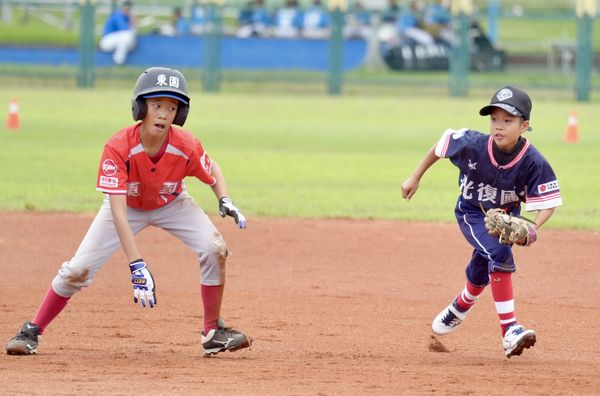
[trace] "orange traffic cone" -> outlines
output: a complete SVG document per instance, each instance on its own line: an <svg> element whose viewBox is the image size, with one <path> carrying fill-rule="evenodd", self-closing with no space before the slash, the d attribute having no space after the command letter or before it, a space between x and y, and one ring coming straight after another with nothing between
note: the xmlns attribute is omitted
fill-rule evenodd
<svg viewBox="0 0 600 396"><path fill-rule="evenodd" d="M19 119L19 108L18 104L17 99L12 99L9 106L9 111L8 118L6 124L6 128L10 130L15 130L19 129L20 124Z"/></svg>
<svg viewBox="0 0 600 396"><path fill-rule="evenodd" d="M578 123L577 114L575 111L572 111L568 118L564 139L566 143L578 143L579 141Z"/></svg>

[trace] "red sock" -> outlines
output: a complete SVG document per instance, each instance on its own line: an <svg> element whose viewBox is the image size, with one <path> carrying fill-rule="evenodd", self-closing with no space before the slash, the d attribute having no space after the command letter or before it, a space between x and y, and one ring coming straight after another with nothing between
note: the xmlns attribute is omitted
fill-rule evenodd
<svg viewBox="0 0 600 396"><path fill-rule="evenodd" d="M495 272L491 274L491 288L497 312L499 318L503 336L510 325L514 324L516 321L514 306L514 302L512 282L512 273Z"/></svg>
<svg viewBox="0 0 600 396"><path fill-rule="evenodd" d="M204 334L207 335L210 330L219 328L217 324L220 317L220 311L224 288L224 285L213 286L201 285L201 294L203 302L204 312Z"/></svg>
<svg viewBox="0 0 600 396"><path fill-rule="evenodd" d="M70 298L71 297L64 297L59 295L50 287L39 308L38 309L32 322L40 327L40 335L48 325L65 307Z"/></svg>
<svg viewBox="0 0 600 396"><path fill-rule="evenodd" d="M484 291L485 287L476 286L467 280L465 283L465 287L459 296L457 297L456 304L461 311L465 312L469 310L474 304L477 300L477 297Z"/></svg>

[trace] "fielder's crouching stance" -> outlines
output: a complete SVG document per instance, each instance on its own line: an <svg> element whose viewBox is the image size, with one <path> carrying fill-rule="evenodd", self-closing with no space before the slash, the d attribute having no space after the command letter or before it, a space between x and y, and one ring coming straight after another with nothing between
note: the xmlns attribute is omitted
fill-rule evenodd
<svg viewBox="0 0 600 396"><path fill-rule="evenodd" d="M182 179L192 175L210 186L218 199L220 216L232 216L241 229L246 227L246 219L229 198L224 177L219 165L208 157L199 141L189 132L174 128L172 124L183 126L189 111L189 96L184 76L176 70L154 66L142 73L137 80L132 100L133 119L141 122L120 130L105 145L98 174L97 189L106 194L105 200L73 258L61 267L32 321L26 321L18 334L6 344L7 354L26 355L35 353L41 335L49 324L65 307L69 299L77 292L90 285L95 275L121 245L128 258L135 301L151 308L157 304L154 278L138 250L134 235L150 225L162 228L180 239L193 251L197 253L201 271L201 293L204 310L204 326L201 340L206 356L227 350L232 351L251 346L251 338L238 331L225 327L219 316L224 288L227 251L225 242L206 214L187 193Z"/></svg>
<svg viewBox="0 0 600 396"><path fill-rule="evenodd" d="M439 158L448 158L459 170L459 184L461 192L455 207L455 214L461 233L474 250L465 270L466 278L464 289L455 299L434 318L431 330L438 335L444 335L456 330L489 283L501 327L504 353L508 357L519 355L537 342L535 332L520 325L516 319L512 280L512 273L517 270L512 251L513 244L525 246L532 244L537 238L537 229L551 217L556 207L563 205L557 179L550 165L540 152L521 135L530 129L531 100L526 93L510 85L497 90L489 104L480 109L479 114L490 117L490 133L486 134L470 129L446 130L437 143L428 152L415 170L402 185L402 196L409 201L417 191L422 176ZM518 218L523 201L526 211L538 211L532 224Z"/></svg>

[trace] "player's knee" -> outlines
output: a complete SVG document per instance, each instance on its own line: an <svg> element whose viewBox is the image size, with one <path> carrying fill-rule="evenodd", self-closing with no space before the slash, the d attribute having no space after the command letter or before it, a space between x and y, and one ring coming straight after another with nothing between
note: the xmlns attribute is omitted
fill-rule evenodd
<svg viewBox="0 0 600 396"><path fill-rule="evenodd" d="M516 271L516 266L513 260L511 258L511 260L503 262L495 261L490 261L489 264L489 273L498 272L511 273Z"/></svg>
<svg viewBox="0 0 600 396"><path fill-rule="evenodd" d="M227 256L229 256L229 251L225 242L219 234L216 234L213 243L203 251L199 252L199 260L201 271L202 283L208 285L214 285L221 284L225 281Z"/></svg>
<svg viewBox="0 0 600 396"><path fill-rule="evenodd" d="M214 254L216 257L220 265L225 265L227 257L228 257L229 253L227 246L223 238L219 236L220 237L215 240L215 247Z"/></svg>
<svg viewBox="0 0 600 396"><path fill-rule="evenodd" d="M91 274L89 268L73 268L69 262L65 262L59 270L57 275L53 281L53 286L58 294L66 296L70 296L91 284L92 280Z"/></svg>
<svg viewBox="0 0 600 396"><path fill-rule="evenodd" d="M59 295L65 297L70 297L82 289L82 287L74 286L66 282L60 275L56 275L52 282L52 287L55 292Z"/></svg>

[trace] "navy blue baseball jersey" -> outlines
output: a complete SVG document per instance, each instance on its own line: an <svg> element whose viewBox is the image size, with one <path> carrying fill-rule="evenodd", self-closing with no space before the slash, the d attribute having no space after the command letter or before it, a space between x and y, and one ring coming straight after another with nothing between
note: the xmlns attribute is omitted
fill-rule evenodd
<svg viewBox="0 0 600 396"><path fill-rule="evenodd" d="M504 208L508 213L516 215L520 213L521 202L525 202L525 211L532 211L552 208L562 205L562 200L557 179L550 165L537 149L526 140L517 154L510 162L501 166L494 155L492 135L466 129L454 130L448 129L443 134L435 148L435 154L441 158L448 158L459 170L459 184L461 191L459 198L459 204L477 208L482 206L485 211L491 208Z"/></svg>

